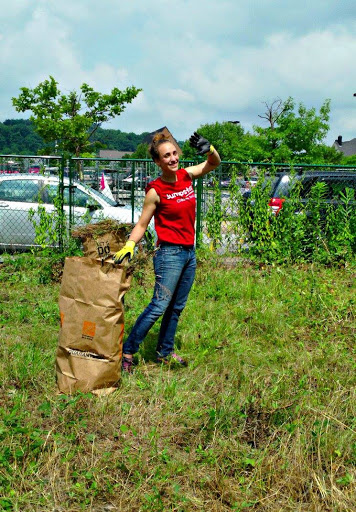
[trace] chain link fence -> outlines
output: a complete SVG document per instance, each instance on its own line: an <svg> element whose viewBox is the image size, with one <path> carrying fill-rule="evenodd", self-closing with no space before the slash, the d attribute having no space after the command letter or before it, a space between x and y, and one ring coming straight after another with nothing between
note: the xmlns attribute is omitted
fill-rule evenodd
<svg viewBox="0 0 356 512"><path fill-rule="evenodd" d="M345 222L349 222L351 232L350 237L356 237L356 203L355 199L356 189L356 167L351 166L319 165L301 165L293 166L282 164L231 162L223 162L219 169L205 180L203 187L201 224L200 231L202 241L223 252L229 251L234 253L250 249L259 237L262 243L273 245L273 238L276 234L275 230L287 230L283 223L293 224L293 215L304 215L309 219L311 210L316 211L320 226L327 221L332 223L332 215L337 211L345 214Z"/></svg>
<svg viewBox="0 0 356 512"><path fill-rule="evenodd" d="M136 222L142 207L147 183L160 175L160 169L150 160L75 158L65 159L61 156L0 155L0 250L14 250L37 246L54 245L62 249L73 226L85 222L95 222L104 217L110 217L123 222ZM242 162L223 162L214 172L195 182L197 202L197 243L204 243L224 250L236 251L241 249L246 241L246 222L241 222L241 210L246 204L252 212L255 190L264 188L271 213L277 214L295 186L299 187L300 199L305 202L309 199L310 193L316 183L324 183L323 199L330 204L337 201L355 188L356 166L296 165ZM187 168L203 160L182 160L181 166ZM355 209L354 197L348 196L350 208Z"/></svg>
<svg viewBox="0 0 356 512"><path fill-rule="evenodd" d="M63 184L64 160L61 156L48 156L44 157L11 155L0 155L0 250L13 250L26 249L35 246L44 246L48 243L53 244L60 248L63 248L64 236L68 232L69 224L64 217L64 188ZM48 176L56 176L55 180L49 183Z"/></svg>

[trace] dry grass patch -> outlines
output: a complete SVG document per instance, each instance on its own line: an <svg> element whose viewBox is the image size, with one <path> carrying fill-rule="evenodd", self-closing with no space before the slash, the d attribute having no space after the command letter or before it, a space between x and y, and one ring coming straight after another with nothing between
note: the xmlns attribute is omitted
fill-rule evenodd
<svg viewBox="0 0 356 512"><path fill-rule="evenodd" d="M351 269L303 268L258 268L242 261L228 269L205 255L200 261L196 281L179 327L177 344L190 361L189 368L177 370L158 366L151 361L158 326L154 327L139 354L135 373L123 379L119 390L110 396L98 398L90 394L56 395L54 363L58 326L57 296L58 284L42 283L38 263L7 263L0 271L3 286L1 307L0 424L0 509L25 512L34 510L57 512L96 511L176 511L341 512L354 512L356 475L354 349L350 336L354 331L352 273ZM150 267L141 267L126 298L126 324L129 329L152 292L152 272ZM26 304L31 312L23 321Z"/></svg>

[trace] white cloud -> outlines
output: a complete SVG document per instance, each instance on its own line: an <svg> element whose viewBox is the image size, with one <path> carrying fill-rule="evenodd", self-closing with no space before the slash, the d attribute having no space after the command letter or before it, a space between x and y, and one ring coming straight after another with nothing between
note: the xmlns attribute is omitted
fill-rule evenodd
<svg viewBox="0 0 356 512"><path fill-rule="evenodd" d="M161 92L165 95L163 96L168 100L180 103L191 103L194 101L194 97L192 94L185 90L179 89L168 89Z"/></svg>
<svg viewBox="0 0 356 512"><path fill-rule="evenodd" d="M293 38L286 34L282 34L270 39L266 48L266 57L271 61L274 55L278 57L273 61L273 70L283 79L305 88L319 90L323 87L325 83L331 81L331 87L338 82L345 70L349 67L348 78L355 79L356 75L354 66L350 66L355 52L356 35L336 26L333 30L320 31L304 35L298 38Z"/></svg>
<svg viewBox="0 0 356 512"><path fill-rule="evenodd" d="M318 108L325 99L330 98L337 104L348 88L350 97L348 103L353 101L351 88L356 82L356 70L352 65L355 49L356 36L336 26L334 30L320 31L297 37L284 33L275 34L267 39L263 45L258 47L232 48L229 56L214 60L212 65L207 68L197 65L192 61L186 62L184 70L180 72L180 79L178 83L186 83L188 91L200 99L201 109L210 108L215 111L240 111L243 117L243 111L256 107L255 124L258 120L257 116L261 101L271 101L277 97L284 99L292 95L298 103L302 102L309 106L312 102Z"/></svg>
<svg viewBox="0 0 356 512"><path fill-rule="evenodd" d="M28 0L15 0L17 1L0 0L0 7L2 14L2 16L8 20L14 21L28 8L29 4Z"/></svg>
<svg viewBox="0 0 356 512"><path fill-rule="evenodd" d="M240 106L246 105L246 98L252 99L256 96L285 93L289 90L296 89L321 92L327 88L332 91L338 91L345 82L355 83L356 73L355 67L350 65L353 60L356 39L351 34L344 32L332 31L309 34L302 37L294 38L287 34L277 34L269 38L263 46L242 48L238 50L233 49L230 55L214 62L208 72L202 68L198 68L191 63L191 67L185 70L182 75L183 80L189 81L190 86L196 89L200 88L207 97L224 102L230 102L235 93L236 100ZM217 90L223 93L217 97L214 91ZM347 77L343 74L348 70Z"/></svg>
<svg viewBox="0 0 356 512"><path fill-rule="evenodd" d="M54 76L63 92L78 88L84 81L101 92L108 92L114 87L124 88L132 84L144 90L118 119L110 123L111 127L138 133L167 125L179 140L185 138L201 124L235 118L248 128L260 122L261 102L293 96L297 102L318 108L327 97L332 99L332 140L336 131L344 135L345 140L355 136L355 97L356 71L353 64L356 44L355 4L353 0L325 4L325 0L314 0L305 10L293 0L261 0L247 3L240 0L206 0L203 4L190 0L176 0L174 6L160 0L121 2L114 0L85 0L53 2L46 0L17 0L11 3L0 0L4 19L0 37L0 66L4 71L0 77L0 120L18 116L11 105L11 97L18 95L20 86L33 87L50 75Z"/></svg>
<svg viewBox="0 0 356 512"><path fill-rule="evenodd" d="M348 137L342 137L346 140L356 137L356 99L354 98L355 105L351 108L338 108L333 112L332 117L333 125L341 127L339 131L336 130L332 135L333 135L332 139L336 139L338 135L346 133L354 134Z"/></svg>

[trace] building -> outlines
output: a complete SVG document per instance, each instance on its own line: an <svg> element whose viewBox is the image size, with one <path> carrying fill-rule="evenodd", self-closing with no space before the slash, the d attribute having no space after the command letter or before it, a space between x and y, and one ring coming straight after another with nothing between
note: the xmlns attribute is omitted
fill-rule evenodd
<svg viewBox="0 0 356 512"><path fill-rule="evenodd" d="M133 153L129 151L108 150L99 150L99 158L108 159L120 159L124 157L124 155L130 155Z"/></svg>
<svg viewBox="0 0 356 512"><path fill-rule="evenodd" d="M182 151L178 144L177 140L175 139L169 130L166 126L163 127L153 132L148 134L145 138L143 142L149 144L151 144L152 140L154 136L155 135L159 133L163 133L167 139L169 139L174 145L177 149L178 155L180 156L182 155Z"/></svg>
<svg viewBox="0 0 356 512"><path fill-rule="evenodd" d="M342 152L344 156L348 156L355 155L356 153L356 138L351 139L353 140L347 141L343 141L341 136L340 134L333 144L333 147L338 151Z"/></svg>

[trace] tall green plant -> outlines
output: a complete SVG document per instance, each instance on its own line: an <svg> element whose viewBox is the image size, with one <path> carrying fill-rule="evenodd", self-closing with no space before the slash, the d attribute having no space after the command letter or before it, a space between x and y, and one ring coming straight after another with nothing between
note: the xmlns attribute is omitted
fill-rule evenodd
<svg viewBox="0 0 356 512"><path fill-rule="evenodd" d="M297 179L290 192L288 200L284 202L283 207L275 217L273 223L274 234L273 249L274 260L280 262L291 262L305 259L305 229L306 215L300 197L301 181Z"/></svg>
<svg viewBox="0 0 356 512"><path fill-rule="evenodd" d="M68 228L68 220L63 209L63 201L59 187L53 202L55 208L51 211L47 211L40 198L38 198L39 205L36 210L32 208L29 211L29 218L33 225L35 232L35 244L41 247L41 249L46 249L50 247L56 247L60 250L72 252L77 250L77 242L70 236ZM82 218L83 222L89 221L90 217L85 215Z"/></svg>
<svg viewBox="0 0 356 512"><path fill-rule="evenodd" d="M251 224L250 238L252 239L253 254L259 254L264 260L269 261L271 257L270 253L274 251L274 231L273 226L274 218L268 204L270 197L270 188L266 182L263 174L261 174L256 185L252 188L251 195L251 199L249 204Z"/></svg>
<svg viewBox="0 0 356 512"><path fill-rule="evenodd" d="M317 182L311 187L306 207L308 214L306 219L307 243L307 247L312 259L316 261L324 260L324 253L329 250L323 227L324 219L325 203L327 196L327 185L322 182Z"/></svg>
<svg viewBox="0 0 356 512"><path fill-rule="evenodd" d="M345 193L340 192L339 196L341 203L335 208L334 204L329 204L327 208L327 213L325 221L325 237L328 243L328 248L327 255L329 260L335 259L348 261L352 258L356 251L356 220L355 197L355 191L347 187Z"/></svg>
<svg viewBox="0 0 356 512"><path fill-rule="evenodd" d="M271 263L291 263L305 261L313 261L328 264L343 261L351 261L354 257L356 250L356 225L355 192L352 188L337 194L341 204L337 206L327 198L327 189L325 183L317 182L311 189L306 203L301 200L301 193L302 181L296 179L280 211L275 216L268 205L270 196L270 186L272 178L260 176L257 184L252 190L251 197L246 199L240 195L236 200L236 209L237 213L235 233L243 233L248 245L250 258Z"/></svg>

